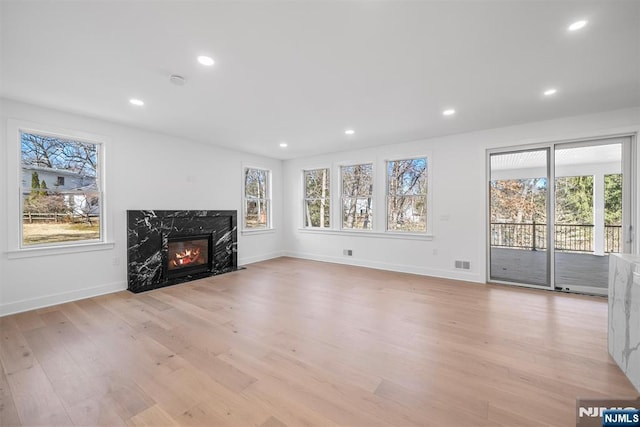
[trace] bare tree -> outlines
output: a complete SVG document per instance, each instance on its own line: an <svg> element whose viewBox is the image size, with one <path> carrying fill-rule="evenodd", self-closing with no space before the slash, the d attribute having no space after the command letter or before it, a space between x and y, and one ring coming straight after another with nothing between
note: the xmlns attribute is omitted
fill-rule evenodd
<svg viewBox="0 0 640 427"><path fill-rule="evenodd" d="M373 184L372 179L372 164L357 164L359 165L346 166L342 168L343 223L346 228L370 228L371 220L372 201L371 197Z"/></svg>
<svg viewBox="0 0 640 427"><path fill-rule="evenodd" d="M35 166L66 170L75 172L84 176L96 177L97 159L97 152L95 144L84 143L77 141L72 141L60 138L27 133L22 133L21 138L22 166Z"/></svg>
<svg viewBox="0 0 640 427"><path fill-rule="evenodd" d="M307 226L323 228L329 226L330 222L329 214L330 200L330 184L329 169L324 168L320 169L308 170L304 171L305 189L305 206L306 224Z"/></svg>
<svg viewBox="0 0 640 427"><path fill-rule="evenodd" d="M388 228L407 231L426 230L426 224L427 167L426 159L422 158L401 160L388 162Z"/></svg>
<svg viewBox="0 0 640 427"><path fill-rule="evenodd" d="M501 222L518 223L530 221L534 221L538 223L545 223L546 219L546 199L547 183L545 178L533 178L529 179L496 180L491 182L491 222Z"/></svg>

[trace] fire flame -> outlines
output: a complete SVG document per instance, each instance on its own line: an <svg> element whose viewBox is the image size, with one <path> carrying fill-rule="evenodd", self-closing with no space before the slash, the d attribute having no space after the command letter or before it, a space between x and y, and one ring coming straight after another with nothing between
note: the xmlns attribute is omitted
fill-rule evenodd
<svg viewBox="0 0 640 427"><path fill-rule="evenodd" d="M200 248L190 248L186 249L181 252L175 252L174 259L170 260L173 267L183 267L193 263L197 262L200 256L201 252Z"/></svg>

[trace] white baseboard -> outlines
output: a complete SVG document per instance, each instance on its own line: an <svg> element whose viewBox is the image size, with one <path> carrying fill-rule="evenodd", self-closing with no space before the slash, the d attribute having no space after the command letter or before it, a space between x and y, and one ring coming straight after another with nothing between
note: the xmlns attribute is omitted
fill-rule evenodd
<svg viewBox="0 0 640 427"><path fill-rule="evenodd" d="M481 274L468 272L444 270L407 265L393 264L367 260L319 255L315 254L296 252L285 252L281 255L283 256L318 261L365 267L376 269L414 274L442 278L460 280L485 284L485 281Z"/></svg>
<svg viewBox="0 0 640 427"><path fill-rule="evenodd" d="M127 283L123 281L77 290L49 295L40 297L2 304L0 304L0 316L4 316L22 312L60 304L111 293L121 291L127 289Z"/></svg>
<svg viewBox="0 0 640 427"><path fill-rule="evenodd" d="M277 252L269 253L251 257L238 257L238 265L241 266L254 263L268 260L285 256L285 254L282 250Z"/></svg>
<svg viewBox="0 0 640 427"><path fill-rule="evenodd" d="M428 276L481 283L485 283L481 276L474 273L451 271L404 265L385 263L374 261L325 256L307 253L282 251L246 258L239 258L238 265L245 265L285 256L303 259L349 265ZM120 291L127 289L127 284L123 281L67 292L2 304L0 304L0 316L3 316L60 304Z"/></svg>

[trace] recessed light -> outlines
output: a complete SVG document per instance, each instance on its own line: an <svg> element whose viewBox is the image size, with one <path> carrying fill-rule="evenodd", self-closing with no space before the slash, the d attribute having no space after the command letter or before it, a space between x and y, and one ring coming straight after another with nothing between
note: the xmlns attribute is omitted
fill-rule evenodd
<svg viewBox="0 0 640 427"><path fill-rule="evenodd" d="M552 88L545 91L544 90L544 95L546 96L550 96L556 94L558 89Z"/></svg>
<svg viewBox="0 0 640 427"><path fill-rule="evenodd" d="M586 20L580 20L571 24L568 28L569 31L575 31L581 29L587 25L588 21Z"/></svg>
<svg viewBox="0 0 640 427"><path fill-rule="evenodd" d="M282 142L278 145L282 148L284 148L288 147L288 144L284 142Z"/></svg>
<svg viewBox="0 0 640 427"><path fill-rule="evenodd" d="M214 64L214 60L210 57L206 56L199 56L197 59L200 64L207 66L211 66Z"/></svg>
<svg viewBox="0 0 640 427"><path fill-rule="evenodd" d="M455 109L447 109L442 112L443 115L448 116L454 115L456 113Z"/></svg>
<svg viewBox="0 0 640 427"><path fill-rule="evenodd" d="M348 129L343 132L347 135L351 135L355 134L355 131L352 129Z"/></svg>
<svg viewBox="0 0 640 427"><path fill-rule="evenodd" d="M144 104L145 103L141 100L137 99L130 99L129 102L133 105L139 106L143 106Z"/></svg>

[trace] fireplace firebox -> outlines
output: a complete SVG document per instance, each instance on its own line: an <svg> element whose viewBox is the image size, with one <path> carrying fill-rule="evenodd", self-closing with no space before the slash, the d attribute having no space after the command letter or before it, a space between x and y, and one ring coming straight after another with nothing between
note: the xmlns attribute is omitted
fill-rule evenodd
<svg viewBox="0 0 640 427"><path fill-rule="evenodd" d="M177 236L167 238L166 261L166 268L167 278L181 277L202 272L210 271L213 261L213 253L212 246L214 239L213 234L199 235Z"/></svg>

